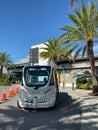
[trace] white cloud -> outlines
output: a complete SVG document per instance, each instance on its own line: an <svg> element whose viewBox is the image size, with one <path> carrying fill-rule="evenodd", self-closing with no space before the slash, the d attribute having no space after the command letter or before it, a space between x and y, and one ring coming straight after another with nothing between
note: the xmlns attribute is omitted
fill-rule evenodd
<svg viewBox="0 0 98 130"><path fill-rule="evenodd" d="M16 63L16 64L27 63L29 62L29 54L28 56L22 59L19 59Z"/></svg>

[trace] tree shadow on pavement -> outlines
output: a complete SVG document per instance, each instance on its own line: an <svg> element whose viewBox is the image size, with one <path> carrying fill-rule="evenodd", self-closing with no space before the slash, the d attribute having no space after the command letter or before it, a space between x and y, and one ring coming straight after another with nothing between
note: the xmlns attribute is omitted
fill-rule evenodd
<svg viewBox="0 0 98 130"><path fill-rule="evenodd" d="M8 106L1 109L0 110L0 130L80 130L81 124L81 101L78 99L74 99L66 93L61 91L59 100L58 105L56 108L46 109L41 109L33 110L31 109L27 110L21 109L23 110L18 109L16 105L8 105ZM2 105L1 103L0 105ZM87 109L86 107L85 109ZM91 118L90 116L89 118Z"/></svg>

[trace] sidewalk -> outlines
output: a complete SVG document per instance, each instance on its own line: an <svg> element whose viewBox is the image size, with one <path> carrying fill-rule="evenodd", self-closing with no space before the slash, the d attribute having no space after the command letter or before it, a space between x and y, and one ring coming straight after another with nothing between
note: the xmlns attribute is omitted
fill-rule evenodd
<svg viewBox="0 0 98 130"><path fill-rule="evenodd" d="M98 96L90 96L89 93L93 92L90 90L86 90L78 89L72 90L72 88L68 88L68 87L64 89L62 87L63 91L64 91L68 93L68 95L69 95L73 98L79 101L80 103L82 113L81 117L82 115L81 125L81 129L79 130L98 130Z"/></svg>

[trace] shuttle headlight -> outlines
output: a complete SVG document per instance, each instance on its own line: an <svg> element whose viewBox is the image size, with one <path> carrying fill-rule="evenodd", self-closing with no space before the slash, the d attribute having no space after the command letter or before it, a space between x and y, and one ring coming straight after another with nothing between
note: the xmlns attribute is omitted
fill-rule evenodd
<svg viewBox="0 0 98 130"><path fill-rule="evenodd" d="M22 90L22 91L21 95L24 101L30 100L31 98L31 96L29 92L25 90Z"/></svg>

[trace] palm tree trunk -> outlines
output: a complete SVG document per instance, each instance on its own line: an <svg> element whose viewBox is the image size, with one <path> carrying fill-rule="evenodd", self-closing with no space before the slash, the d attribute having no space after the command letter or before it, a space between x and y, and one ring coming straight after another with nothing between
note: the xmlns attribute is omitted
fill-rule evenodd
<svg viewBox="0 0 98 130"><path fill-rule="evenodd" d="M92 79L93 89L93 93L94 93L98 92L98 83L96 73L95 61L93 49L93 41L94 40L90 39L87 44L88 44L88 53L91 67Z"/></svg>
<svg viewBox="0 0 98 130"><path fill-rule="evenodd" d="M0 71L0 77L2 77L3 70L3 66L1 66Z"/></svg>
<svg viewBox="0 0 98 130"><path fill-rule="evenodd" d="M57 69L57 56L53 56L53 60L55 69Z"/></svg>

